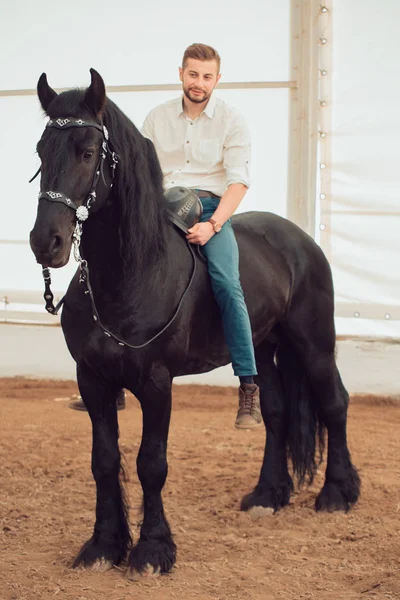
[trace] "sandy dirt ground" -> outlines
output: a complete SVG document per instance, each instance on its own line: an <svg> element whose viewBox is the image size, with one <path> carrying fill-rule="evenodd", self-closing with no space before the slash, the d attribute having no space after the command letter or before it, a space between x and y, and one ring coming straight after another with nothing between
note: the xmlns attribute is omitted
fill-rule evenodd
<svg viewBox="0 0 400 600"><path fill-rule="evenodd" d="M178 546L178 563L170 575L130 583L124 576L126 565L104 573L71 569L72 558L93 530L95 489L90 470L91 429L88 415L67 409L68 399L77 392L75 383L15 378L0 380L0 600L129 600L206 600L210 599L301 600L400 599L400 403L388 398L353 397L349 413L349 445L362 479L362 495L358 505L347 514L317 514L313 509L315 496L323 481L323 466L312 487L296 491L289 506L276 514L256 521L238 510L241 497L253 488L257 480L264 447L264 431L238 432L233 427L237 398L233 389L202 386L177 386L175 390L169 449L169 476L164 492L165 509ZM141 412L136 400L128 395L126 411L120 412L121 445L128 468L129 480L127 487L133 536L137 538L141 493L136 474L135 461L141 435Z"/></svg>

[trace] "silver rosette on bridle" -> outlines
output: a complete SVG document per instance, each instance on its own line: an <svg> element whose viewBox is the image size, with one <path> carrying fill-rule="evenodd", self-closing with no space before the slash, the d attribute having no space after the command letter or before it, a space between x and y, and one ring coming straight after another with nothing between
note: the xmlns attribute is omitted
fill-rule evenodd
<svg viewBox="0 0 400 600"><path fill-rule="evenodd" d="M89 213L88 208L85 206L79 206L76 211L76 216L78 220L82 222L88 219Z"/></svg>

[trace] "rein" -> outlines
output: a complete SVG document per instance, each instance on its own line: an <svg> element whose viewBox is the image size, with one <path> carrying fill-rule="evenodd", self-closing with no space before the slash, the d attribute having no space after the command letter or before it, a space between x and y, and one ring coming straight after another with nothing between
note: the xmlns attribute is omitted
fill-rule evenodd
<svg viewBox="0 0 400 600"><path fill-rule="evenodd" d="M192 247L188 241L188 247L192 256L193 264L192 271L188 285L184 291L172 317L160 331L144 343L135 346L121 339L110 331L102 323L96 305L92 288L90 283L89 268L87 261L80 255L80 246L82 234L82 223L88 219L91 206L96 200L96 189L101 174L104 182L103 168L107 153L111 155L112 162L110 166L112 171L112 181L109 187L113 186L116 167L119 161L118 155L110 149L108 129L103 125L90 121L69 117L67 118L50 119L45 128L65 129L73 127L93 127L102 132L103 136L102 148L97 166L95 170L89 194L84 202L78 206L61 192L55 191L39 191L39 201L43 199L63 204L75 211L77 220L72 238L74 258L79 264L80 271L79 282L85 286L85 293L90 297L93 318L104 334L115 341L121 346L125 346L132 349L139 349L145 347L163 334L175 320L180 310L184 300L193 282L196 271L196 259ZM51 280L50 269L42 265L42 271L45 287L44 297L46 310L53 315L57 315L65 300L65 294L55 307L53 302L54 296L51 290ZM41 171L41 166L29 182L33 181Z"/></svg>

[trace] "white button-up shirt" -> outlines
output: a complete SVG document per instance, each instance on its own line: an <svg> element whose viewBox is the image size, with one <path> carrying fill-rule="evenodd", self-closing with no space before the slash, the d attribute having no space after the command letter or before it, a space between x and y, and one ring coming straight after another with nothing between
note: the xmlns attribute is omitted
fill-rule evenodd
<svg viewBox="0 0 400 600"><path fill-rule="evenodd" d="M164 188L182 185L189 188L196 188L212 192L221 197L228 186L235 183L241 183L249 188L250 182L249 176L250 158L250 136L247 124L238 110L212 95L203 112L197 119L192 120L184 115L182 97L167 102L154 108L147 116L142 127L142 134L153 142L164 174Z"/></svg>

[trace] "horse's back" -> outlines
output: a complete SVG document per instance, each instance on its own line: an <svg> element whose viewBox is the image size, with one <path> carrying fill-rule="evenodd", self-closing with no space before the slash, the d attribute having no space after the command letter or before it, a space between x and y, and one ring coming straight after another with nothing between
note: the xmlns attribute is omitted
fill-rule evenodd
<svg viewBox="0 0 400 600"><path fill-rule="evenodd" d="M315 251L319 252L319 248L313 239L298 226L294 223L287 219L271 212L251 211L232 216L232 224L236 235L240 240L242 233L245 237L249 236L262 239L272 248L285 253L289 257L291 252L297 253Z"/></svg>
<svg viewBox="0 0 400 600"><path fill-rule="evenodd" d="M242 257L255 261L260 253L264 255L268 254L277 266L281 264L286 266L286 270L289 269L292 280L297 279L314 272L321 276L331 277L329 264L323 252L314 239L295 224L287 219L273 213L252 211L236 215L231 219Z"/></svg>
<svg viewBox="0 0 400 600"><path fill-rule="evenodd" d="M290 221L273 213L252 211L236 215L231 219L239 247L241 281L250 313L263 313L259 298L266 299L272 313L279 316L285 314L289 303L294 294L301 295L305 302L309 302L309 293L314 294L314 286L324 286L329 294L333 294L331 274L328 262L322 251L313 239L299 227Z"/></svg>

